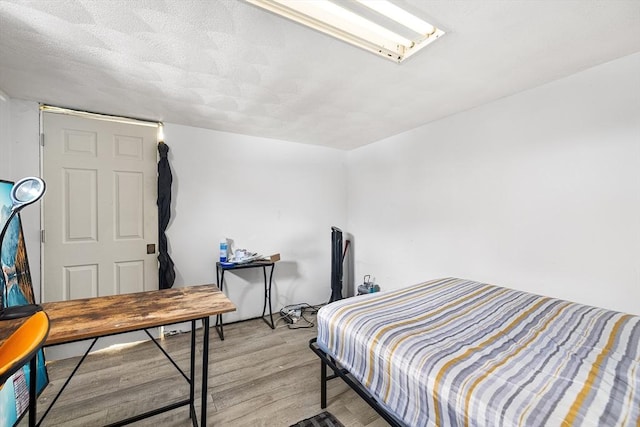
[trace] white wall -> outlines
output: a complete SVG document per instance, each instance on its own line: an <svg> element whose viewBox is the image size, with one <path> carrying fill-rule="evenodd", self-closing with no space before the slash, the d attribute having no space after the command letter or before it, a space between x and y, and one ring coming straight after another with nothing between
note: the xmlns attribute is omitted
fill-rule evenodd
<svg viewBox="0 0 640 427"><path fill-rule="evenodd" d="M221 236L233 237L239 245L261 252L282 252L283 260L277 266L274 285L274 310L287 303L327 301L329 290L329 227L334 224L353 234L356 285L368 273L386 290L441 276L465 277L640 314L640 77L639 53L467 112L450 117L348 153L330 149L167 124L165 131L174 170L174 217L168 231L170 248L178 269L177 285L215 282L216 247ZM0 135L1 177L11 179L38 173L38 103L12 99L0 103ZM239 314L227 316L229 320L261 314L260 275L228 276L232 299L240 305ZM38 208L22 212L35 291L39 295ZM198 200L200 183L210 186Z"/></svg>
<svg viewBox="0 0 640 427"><path fill-rule="evenodd" d="M173 214L167 233L171 255L176 265L176 285L216 283L215 264L221 237L234 239L237 248L243 248L263 254L280 253L282 258L276 265L273 281L272 299L274 311L288 304L306 302L312 304L326 302L330 295L330 226L344 227L347 219L346 178L346 152L334 149L226 133L165 123L165 140L170 148L169 155L174 179ZM263 284L262 271L253 269L225 274L225 292L238 307L237 313L226 315L225 322L260 316L263 305Z"/></svg>
<svg viewBox="0 0 640 427"><path fill-rule="evenodd" d="M349 229L355 236L356 278L371 273L383 289L392 289L434 278L452 276L483 281L633 313L640 314L640 54L635 54L569 77L427 125L348 153Z"/></svg>
<svg viewBox="0 0 640 427"><path fill-rule="evenodd" d="M166 124L165 139L171 149L169 155L174 175L173 216L168 231L169 247L177 269L176 286L216 282L214 264L220 237L234 238L238 246L266 254L278 252L283 256L274 273L272 301L274 312L287 304L306 302L314 304L328 301L330 293L330 226L335 225L342 227L346 224L346 152L333 149ZM39 109L37 103L14 99L0 101L0 153L3 165L0 178L14 180L30 175L39 175ZM226 316L226 320L231 321L260 315L262 311L262 277L256 269L238 274L226 274L230 298L240 307L237 313ZM32 207L21 212L36 299L40 297L39 209Z"/></svg>
<svg viewBox="0 0 640 427"><path fill-rule="evenodd" d="M27 176L40 176L39 149L39 107L37 103L13 99L6 97L5 101L0 100L0 179L15 181ZM30 269L36 301L40 301L40 204L38 203L24 209L20 213Z"/></svg>
<svg viewBox="0 0 640 427"><path fill-rule="evenodd" d="M10 113L11 99L0 89L0 179L10 179L12 175L11 161L12 157L11 153L10 134Z"/></svg>

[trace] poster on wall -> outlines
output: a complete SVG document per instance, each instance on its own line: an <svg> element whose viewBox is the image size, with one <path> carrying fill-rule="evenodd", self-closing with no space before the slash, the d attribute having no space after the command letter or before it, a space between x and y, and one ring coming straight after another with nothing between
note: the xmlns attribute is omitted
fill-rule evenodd
<svg viewBox="0 0 640 427"><path fill-rule="evenodd" d="M35 301L21 222L19 213L12 220L7 230L0 252L0 288L6 295L5 306L12 306L35 303ZM0 390L0 427L15 426L28 409L29 399L28 387L30 375L28 362L24 367L6 381L4 385ZM13 186L13 182L0 180L0 231L9 217L11 206L10 192ZM37 394L41 392L48 383L48 377L45 366L44 353L40 350L37 356Z"/></svg>

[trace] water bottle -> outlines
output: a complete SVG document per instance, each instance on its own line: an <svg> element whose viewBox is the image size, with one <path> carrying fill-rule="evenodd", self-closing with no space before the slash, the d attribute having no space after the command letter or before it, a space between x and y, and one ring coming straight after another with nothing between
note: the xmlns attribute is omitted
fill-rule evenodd
<svg viewBox="0 0 640 427"><path fill-rule="evenodd" d="M228 247L227 240L223 238L220 242L220 252L219 257L220 262L227 262L228 251Z"/></svg>

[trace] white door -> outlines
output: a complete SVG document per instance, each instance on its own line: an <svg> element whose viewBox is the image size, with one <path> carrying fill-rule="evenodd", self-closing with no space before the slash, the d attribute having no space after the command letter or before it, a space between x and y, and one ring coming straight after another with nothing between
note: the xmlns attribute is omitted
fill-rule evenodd
<svg viewBox="0 0 640 427"><path fill-rule="evenodd" d="M43 111L43 177L48 188L43 203L44 238L43 247L43 301L56 301L158 289L158 270L156 250L158 241L157 194L157 126L122 123Z"/></svg>

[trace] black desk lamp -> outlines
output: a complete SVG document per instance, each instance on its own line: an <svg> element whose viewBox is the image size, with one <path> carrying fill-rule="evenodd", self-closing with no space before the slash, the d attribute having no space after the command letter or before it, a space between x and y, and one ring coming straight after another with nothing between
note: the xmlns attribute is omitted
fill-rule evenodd
<svg viewBox="0 0 640 427"><path fill-rule="evenodd" d="M0 234L0 269L1 267L1 255L4 238L10 223L17 213L23 208L35 202L41 198L45 191L46 187L44 181L37 177L29 177L19 180L12 188L10 194L12 204L10 216L5 223ZM2 300L0 306L0 320L6 320L29 316L42 309L38 304L30 304L11 307L5 307L7 299L7 283L4 283L2 291Z"/></svg>

